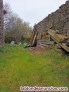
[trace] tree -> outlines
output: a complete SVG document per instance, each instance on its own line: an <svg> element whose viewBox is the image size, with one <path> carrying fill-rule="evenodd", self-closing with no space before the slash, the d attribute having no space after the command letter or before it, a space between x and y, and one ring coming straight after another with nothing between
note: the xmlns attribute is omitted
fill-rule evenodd
<svg viewBox="0 0 69 92"><path fill-rule="evenodd" d="M8 14L4 15L4 29L7 30L8 29L8 25L9 19L12 13L12 11L9 4L7 3L5 3L3 7L5 11L6 9L7 13Z"/></svg>
<svg viewBox="0 0 69 92"><path fill-rule="evenodd" d="M4 7L7 12L7 13L4 17L4 28L7 32L8 34L6 35L9 35L13 37L14 39L15 37L16 42L22 41L21 40L21 38L24 37L30 36L30 34L32 29L33 28L29 26L29 22L26 22L21 19L17 14L13 13L11 9L9 4L7 2L4 6Z"/></svg>

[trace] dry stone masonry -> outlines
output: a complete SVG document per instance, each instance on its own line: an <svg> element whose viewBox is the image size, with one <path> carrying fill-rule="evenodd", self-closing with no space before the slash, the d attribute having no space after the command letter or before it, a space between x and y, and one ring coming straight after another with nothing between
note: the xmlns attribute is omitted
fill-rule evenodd
<svg viewBox="0 0 69 92"><path fill-rule="evenodd" d="M3 25L3 0L0 0L0 48L4 43L4 38Z"/></svg>
<svg viewBox="0 0 69 92"><path fill-rule="evenodd" d="M67 1L66 2L66 3L60 6L58 10L57 10L51 14L50 14L45 18L37 24L37 32L45 31L49 30L47 29L59 30L59 32L68 36L69 38L69 0Z"/></svg>

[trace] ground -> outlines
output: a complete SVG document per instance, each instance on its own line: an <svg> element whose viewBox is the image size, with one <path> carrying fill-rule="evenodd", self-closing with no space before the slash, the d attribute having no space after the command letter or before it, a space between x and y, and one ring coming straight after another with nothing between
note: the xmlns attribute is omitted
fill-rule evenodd
<svg viewBox="0 0 69 92"><path fill-rule="evenodd" d="M29 49L31 54L36 56L37 55L36 52L41 52L39 53L45 54L46 53L43 48L39 47L30 47Z"/></svg>
<svg viewBox="0 0 69 92"><path fill-rule="evenodd" d="M0 48L0 92L21 92L20 90L20 86L29 86L48 87L52 86L57 87L68 87L69 89L69 80L68 82L69 78L69 55L67 54L63 54L63 55L58 53L51 49L45 48L44 50L40 48L37 47L32 49L33 48L23 48L23 46L17 45L6 44L4 47ZM33 55L32 52L35 52ZM52 92L51 90L50 92ZM68 90L67 92L69 92Z"/></svg>

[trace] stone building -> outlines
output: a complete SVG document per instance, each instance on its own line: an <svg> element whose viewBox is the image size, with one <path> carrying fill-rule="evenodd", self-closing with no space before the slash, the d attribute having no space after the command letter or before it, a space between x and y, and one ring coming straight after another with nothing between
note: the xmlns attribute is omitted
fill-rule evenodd
<svg viewBox="0 0 69 92"><path fill-rule="evenodd" d="M3 24L3 12L4 14L3 9L3 0L0 0L0 48L4 43L4 37Z"/></svg>
<svg viewBox="0 0 69 92"><path fill-rule="evenodd" d="M58 10L57 10L54 12L50 14L45 18L37 24L37 32L46 31L49 29L58 30L59 30L59 32L63 34L68 36L69 38L69 0L68 0L64 3L66 4L61 5Z"/></svg>

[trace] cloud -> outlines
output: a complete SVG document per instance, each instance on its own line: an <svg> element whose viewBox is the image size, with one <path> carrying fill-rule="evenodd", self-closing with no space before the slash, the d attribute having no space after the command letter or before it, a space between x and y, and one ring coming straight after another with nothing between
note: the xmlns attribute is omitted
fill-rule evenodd
<svg viewBox="0 0 69 92"><path fill-rule="evenodd" d="M45 17L52 12L53 12L58 9L60 5L64 4L66 0L14 0L14 3L13 0L4 0L4 3L7 2L9 3L13 11L14 12L18 14L23 20L28 21L30 22L32 26L36 23L37 23L43 19Z"/></svg>

